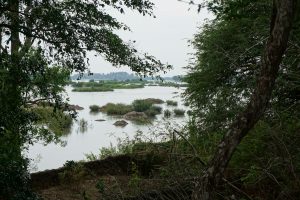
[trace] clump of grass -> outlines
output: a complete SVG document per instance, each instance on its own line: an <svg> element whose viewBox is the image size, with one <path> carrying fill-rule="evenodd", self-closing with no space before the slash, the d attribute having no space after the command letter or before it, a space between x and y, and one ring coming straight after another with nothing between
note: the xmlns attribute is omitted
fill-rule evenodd
<svg viewBox="0 0 300 200"><path fill-rule="evenodd" d="M147 111L146 109L145 114L149 117L154 117L159 114L161 114L162 110L162 108L158 106L151 106Z"/></svg>
<svg viewBox="0 0 300 200"><path fill-rule="evenodd" d="M105 105L100 108L100 111L107 113L109 115L123 115L132 111L133 111L133 107L130 105L128 105L120 103L116 104L112 103L109 103Z"/></svg>
<svg viewBox="0 0 300 200"><path fill-rule="evenodd" d="M181 109L174 109L173 111L176 117L177 116L184 116L185 112L185 110Z"/></svg>
<svg viewBox="0 0 300 200"><path fill-rule="evenodd" d="M165 110L164 111L164 117L167 118L171 117L171 111L167 109Z"/></svg>
<svg viewBox="0 0 300 200"><path fill-rule="evenodd" d="M83 119L80 119L78 123L79 125L79 131L82 133L86 132L88 129L88 123L85 119L81 118Z"/></svg>
<svg viewBox="0 0 300 200"><path fill-rule="evenodd" d="M178 102L171 100L167 100L166 102L168 106L177 106L178 104Z"/></svg>
<svg viewBox="0 0 300 200"><path fill-rule="evenodd" d="M92 105L88 108L90 108L90 112L100 112L100 106L96 105Z"/></svg>
<svg viewBox="0 0 300 200"><path fill-rule="evenodd" d="M155 105L150 108L150 109L154 110L159 114L161 114L162 110L162 107L158 106L155 106Z"/></svg>
<svg viewBox="0 0 300 200"><path fill-rule="evenodd" d="M145 99L137 99L139 100L134 100L132 104L134 111L139 112L144 112L149 109L151 108L149 107L151 107L153 103L152 103L149 101Z"/></svg>
<svg viewBox="0 0 300 200"><path fill-rule="evenodd" d="M148 98L143 100L150 102L152 104L162 104L165 102L163 100L155 98Z"/></svg>

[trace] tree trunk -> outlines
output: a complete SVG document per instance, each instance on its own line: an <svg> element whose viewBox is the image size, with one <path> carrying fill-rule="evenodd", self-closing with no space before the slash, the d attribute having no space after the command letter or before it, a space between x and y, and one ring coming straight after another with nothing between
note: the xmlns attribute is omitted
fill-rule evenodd
<svg viewBox="0 0 300 200"><path fill-rule="evenodd" d="M194 191L192 195L192 200L209 200L214 199L214 190L215 188L221 180L224 172L236 148L244 137L248 134L249 130L253 127L263 114L271 97L272 90L273 90L276 78L278 75L279 66L282 60L282 58L287 46L290 31L291 31L294 14L296 10L296 4L297 0L274 0L273 3L274 8L272 13L270 35L263 54L260 73L256 85L255 89L244 112L240 114L230 127L217 149L213 158L206 169L195 183Z"/></svg>

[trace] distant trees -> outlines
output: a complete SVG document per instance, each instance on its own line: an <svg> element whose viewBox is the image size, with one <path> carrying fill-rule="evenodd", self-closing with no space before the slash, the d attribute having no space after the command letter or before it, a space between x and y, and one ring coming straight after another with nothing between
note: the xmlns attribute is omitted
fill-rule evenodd
<svg viewBox="0 0 300 200"><path fill-rule="evenodd" d="M288 126L285 122L285 127L281 127L292 134L296 134L297 125L294 120L299 119L299 84L299 40L299 12L294 20L295 12L300 10L296 0L278 1L233 1L212 1L207 5L216 15L216 19L204 26L202 32L197 34L193 43L197 50L195 63L190 68L190 72L186 79L189 85L186 94L192 108L199 134L220 132L224 135L211 160L199 179L196 183L193 199L215 199L214 189L222 180L224 172L236 149L242 140L261 118L272 127L274 131L281 132L273 124L279 121L286 122L286 118L293 119ZM290 129L291 125L295 129Z"/></svg>
<svg viewBox="0 0 300 200"><path fill-rule="evenodd" d="M43 0L12 0L8 1L0 1L0 132L0 199L27 199L34 198L26 186L28 179L28 174L27 170L28 160L23 159L22 152L28 143L33 143L35 138L50 140L53 136L43 128L33 125L37 118L29 109L30 104L37 103L41 101L60 107L64 104L61 94L71 72L82 72L86 70L88 65L87 51L94 51L116 66L124 65L128 66L134 71L143 75L154 75L159 71L170 68L149 55L139 55L130 43L126 43L115 34L114 30L129 29L126 25L118 21L106 12L107 8L116 10L123 14L126 8L136 10L143 15L152 15L153 4L147 0L117 0L81 1L67 0L63 1Z"/></svg>

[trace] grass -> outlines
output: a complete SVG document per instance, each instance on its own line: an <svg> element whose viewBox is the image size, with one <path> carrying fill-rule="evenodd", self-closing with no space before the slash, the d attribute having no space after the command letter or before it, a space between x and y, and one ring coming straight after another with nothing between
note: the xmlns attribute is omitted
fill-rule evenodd
<svg viewBox="0 0 300 200"><path fill-rule="evenodd" d="M152 104L162 104L165 102L163 100L156 98L148 98L143 100L150 102Z"/></svg>
<svg viewBox="0 0 300 200"><path fill-rule="evenodd" d="M177 106L178 104L178 102L176 101L171 100L167 100L166 102L168 106Z"/></svg>
<svg viewBox="0 0 300 200"><path fill-rule="evenodd" d="M144 83L132 83L128 82L110 81L102 81L100 82L82 82L74 83L73 81L72 85L74 89L71 91L78 92L99 92L114 91L114 89L129 89L144 88Z"/></svg>
<svg viewBox="0 0 300 200"><path fill-rule="evenodd" d="M140 99L134 100L132 104L128 105L120 103L115 104L113 103L108 103L105 105L99 108L100 111L105 113L109 115L124 115L130 112L134 111L140 113L145 113L144 117L138 116L134 118L131 119L131 121L134 121L142 123L148 123L149 121L148 117L151 118L155 117L157 115L162 113L162 109L160 106L154 105L153 104L163 101L159 99L154 99L148 98L150 99ZM95 105L95 110L99 109ZM90 109L92 110L94 106L92 107L91 105Z"/></svg>
<svg viewBox="0 0 300 200"><path fill-rule="evenodd" d="M96 87L78 87L80 88L75 88L71 90L74 92L103 92L114 91L114 90L110 88Z"/></svg>
<svg viewBox="0 0 300 200"><path fill-rule="evenodd" d="M167 109L165 110L164 111L164 117L167 118L171 117L171 111Z"/></svg>
<svg viewBox="0 0 300 200"><path fill-rule="evenodd" d="M90 108L90 112L100 112L100 106L96 105L92 105L88 108Z"/></svg>
<svg viewBox="0 0 300 200"><path fill-rule="evenodd" d="M162 110L162 108L158 106L151 106L147 111L146 109L145 114L149 117L154 117L159 114L161 114Z"/></svg>
<svg viewBox="0 0 300 200"><path fill-rule="evenodd" d="M152 102L149 101L145 99L141 99L137 100L134 100L132 104L134 111L139 112L146 112L144 111L149 110L152 105Z"/></svg>
<svg viewBox="0 0 300 200"><path fill-rule="evenodd" d="M176 117L177 116L184 116L185 112L185 110L181 109L174 109L173 111Z"/></svg>
<svg viewBox="0 0 300 200"><path fill-rule="evenodd" d="M155 106L155 105L150 108L150 109L154 110L159 114L161 114L162 110L162 107L158 106Z"/></svg>
<svg viewBox="0 0 300 200"><path fill-rule="evenodd" d="M130 105L128 105L120 103L115 104L113 103L107 103L107 104L101 107L100 110L101 111L107 113L109 115L124 115L129 112L133 111L133 107Z"/></svg>

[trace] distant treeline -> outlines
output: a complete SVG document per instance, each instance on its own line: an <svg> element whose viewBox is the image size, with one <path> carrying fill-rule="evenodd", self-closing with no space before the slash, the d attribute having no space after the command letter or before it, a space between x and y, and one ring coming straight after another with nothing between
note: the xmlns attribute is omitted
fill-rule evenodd
<svg viewBox="0 0 300 200"><path fill-rule="evenodd" d="M96 73L90 74L90 75L86 73L81 76L81 78L79 74L73 75L71 76L71 80L79 80L77 79L86 80L114 80L121 81L132 80L136 80L141 79L140 77L133 74L130 74L126 72L112 72L110 73L105 74L103 73ZM167 77L161 77L165 80L177 81L181 81L181 76L177 75L179 76ZM152 80L151 76L146 78L141 78L144 80Z"/></svg>

